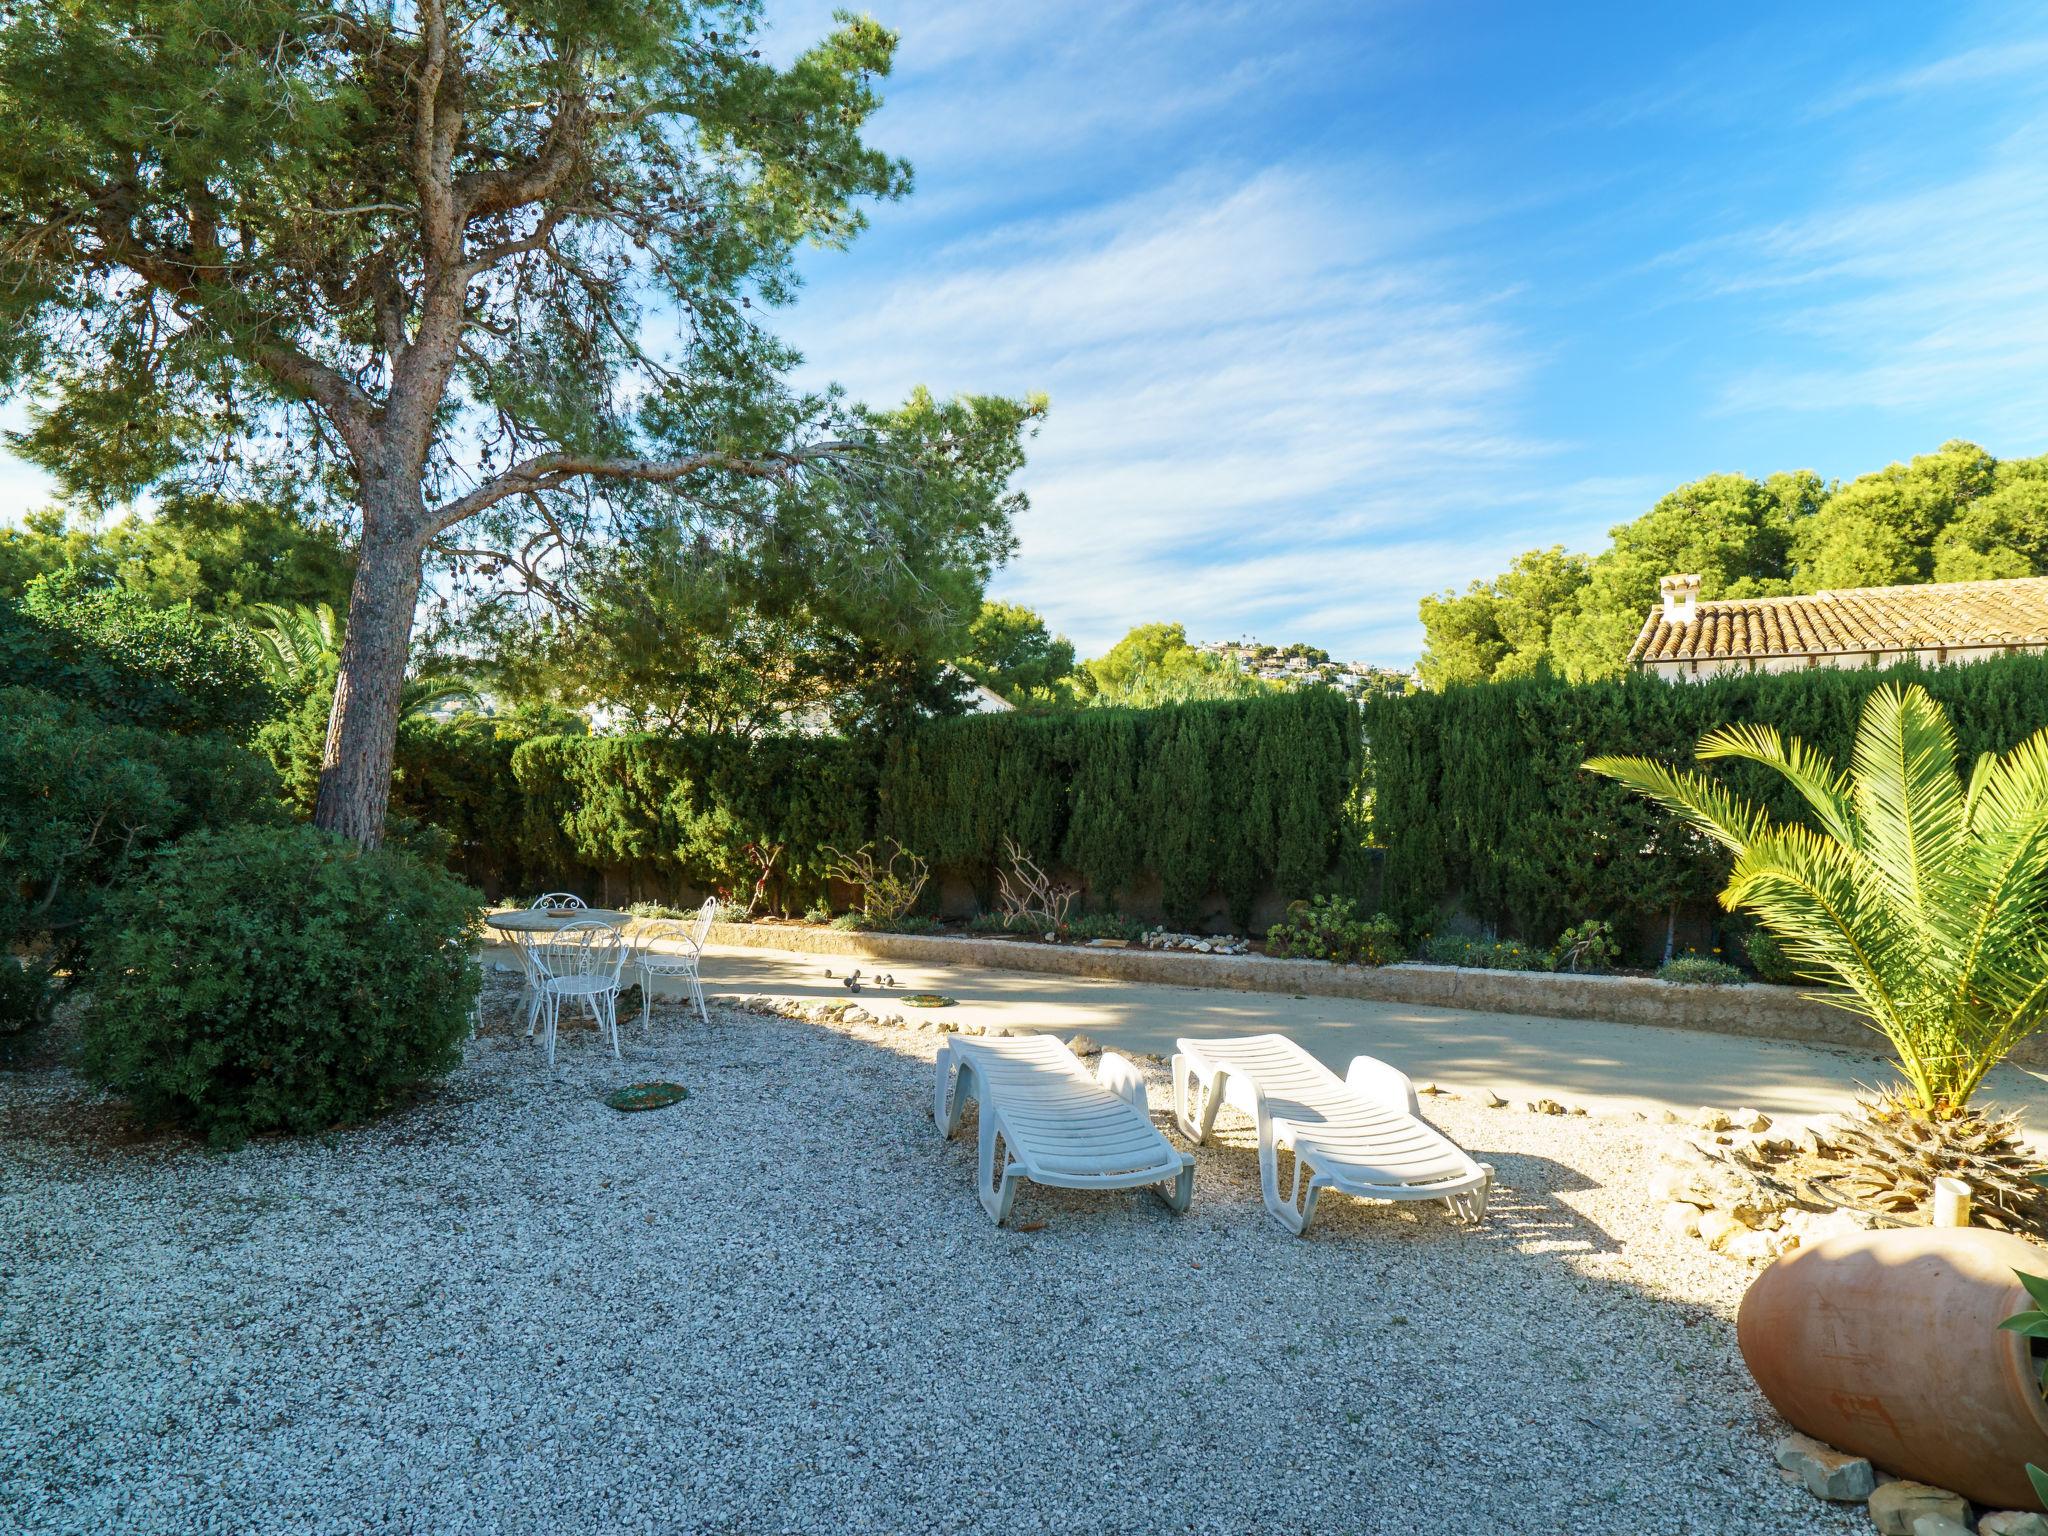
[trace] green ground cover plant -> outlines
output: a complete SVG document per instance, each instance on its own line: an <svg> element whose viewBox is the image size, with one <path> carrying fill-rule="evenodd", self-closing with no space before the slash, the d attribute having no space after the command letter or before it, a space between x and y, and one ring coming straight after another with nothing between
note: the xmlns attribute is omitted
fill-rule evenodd
<svg viewBox="0 0 2048 1536"><path fill-rule="evenodd" d="M1346 964L1385 965L1405 958L1398 925L1383 913L1367 918L1348 897L1320 896L1290 904L1283 919L1267 931L1266 954L1278 958L1308 958Z"/></svg>

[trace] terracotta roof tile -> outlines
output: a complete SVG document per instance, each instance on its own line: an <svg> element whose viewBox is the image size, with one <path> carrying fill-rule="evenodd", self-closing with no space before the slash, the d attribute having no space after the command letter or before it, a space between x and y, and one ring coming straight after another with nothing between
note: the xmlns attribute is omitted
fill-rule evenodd
<svg viewBox="0 0 2048 1536"><path fill-rule="evenodd" d="M2048 576L2015 579L1824 591L1808 595L1700 602L1689 625L1666 621L1661 604L1652 608L1629 657L1631 664L1679 660L1713 660L2017 645L2048 646Z"/></svg>

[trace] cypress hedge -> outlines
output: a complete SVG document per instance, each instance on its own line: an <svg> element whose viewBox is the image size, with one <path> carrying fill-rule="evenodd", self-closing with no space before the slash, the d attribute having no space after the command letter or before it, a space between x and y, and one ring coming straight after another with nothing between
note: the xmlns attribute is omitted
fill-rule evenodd
<svg viewBox="0 0 2048 1536"><path fill-rule="evenodd" d="M1244 699L1137 710L1105 709L1034 715L980 715L931 723L889 744L879 772L877 830L988 889L1009 835L1035 858L1073 870L1104 906L1150 876L1169 920L1192 922L1211 892L1221 892L1237 925L1244 925L1259 894L1270 886L1290 900L1323 890L1340 863L1352 824L1345 810L1359 767L1359 724L1354 706L1333 690L1310 689Z"/></svg>
<svg viewBox="0 0 2048 1536"><path fill-rule="evenodd" d="M1352 807L1361 758L1357 711L1338 693L1321 689L1155 709L988 715L936 721L887 739L518 736L483 721L409 722L401 735L395 811L443 827L470 875L504 890L583 884L604 873L634 890L731 889L753 882L747 843L784 846L777 892L785 908L822 890L828 848L851 849L874 838L892 838L990 897L1007 835L1040 862L1073 872L1100 906L1154 883L1169 919L1190 923L1217 891L1241 927L1265 890L1292 899L1327 890L1339 872L1356 868L1360 828Z"/></svg>
<svg viewBox="0 0 2048 1536"><path fill-rule="evenodd" d="M1646 676L1580 685L1547 678L1481 684L1367 701L1365 790L1371 839L1382 848L1383 904L1412 931L1431 927L1452 907L1533 943L1549 943L1569 923L1595 917L1622 924L1678 905L1710 904L1726 879L1727 855L1617 784L1581 771L1589 755L1631 752L1690 764L1700 735L1735 721L1771 724L1846 764L1863 698L1884 681L1918 681L1949 709L1965 762L1985 751L2003 751L2048 724L2048 657L2018 656L1965 666L1741 675L1679 685ZM1715 770L1731 787L1789 820L1802 813L1779 777L1753 764L1727 764Z"/></svg>

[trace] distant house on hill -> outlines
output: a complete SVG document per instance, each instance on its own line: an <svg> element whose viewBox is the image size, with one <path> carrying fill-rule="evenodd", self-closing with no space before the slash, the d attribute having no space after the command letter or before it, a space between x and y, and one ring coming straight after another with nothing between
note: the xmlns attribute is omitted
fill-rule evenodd
<svg viewBox="0 0 2048 1536"><path fill-rule="evenodd" d="M1865 588L1776 597L1699 601L1700 576L1675 574L1660 580L1661 603L1650 611L1628 659L1632 669L1672 680L1700 679L1737 672L1785 672L1817 667L1863 668L1916 659L1927 664L1961 663L2023 652L2048 652L2048 577Z"/></svg>

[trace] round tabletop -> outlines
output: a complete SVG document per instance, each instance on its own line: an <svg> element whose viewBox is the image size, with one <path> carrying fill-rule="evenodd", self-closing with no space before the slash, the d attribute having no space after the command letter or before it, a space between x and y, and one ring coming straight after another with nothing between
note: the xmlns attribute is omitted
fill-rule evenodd
<svg viewBox="0 0 2048 1536"><path fill-rule="evenodd" d="M488 927L511 933L552 933L573 922L596 921L614 928L623 928L633 920L629 913L615 910L585 907L581 908L545 910L519 909L490 913L484 918Z"/></svg>

